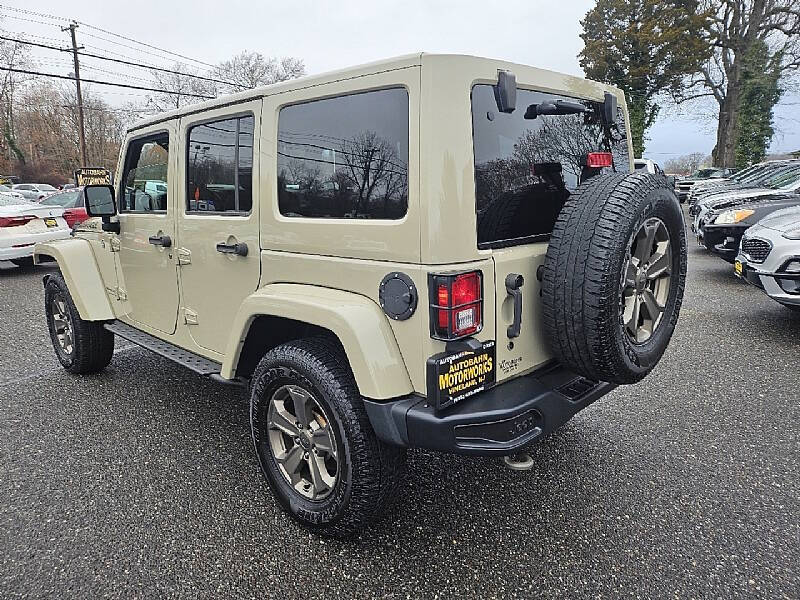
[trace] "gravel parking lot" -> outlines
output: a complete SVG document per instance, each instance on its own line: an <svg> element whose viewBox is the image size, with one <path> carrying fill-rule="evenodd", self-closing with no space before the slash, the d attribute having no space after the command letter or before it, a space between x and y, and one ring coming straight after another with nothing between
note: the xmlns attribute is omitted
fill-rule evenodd
<svg viewBox="0 0 800 600"><path fill-rule="evenodd" d="M136 347L121 345L109 369L99 376L73 377L61 371L50 347L42 307L41 269L0 269L0 597L280 597L284 598L635 597L797 598L800 594L800 435L800 317L736 280L729 265L691 246L687 290L678 331L664 360L644 383L612 392L535 448L535 470L517 474L498 461L412 452L409 477L397 509L381 525L350 543L316 538L297 526L279 510L262 481L251 446L246 395L235 388L218 385Z"/></svg>

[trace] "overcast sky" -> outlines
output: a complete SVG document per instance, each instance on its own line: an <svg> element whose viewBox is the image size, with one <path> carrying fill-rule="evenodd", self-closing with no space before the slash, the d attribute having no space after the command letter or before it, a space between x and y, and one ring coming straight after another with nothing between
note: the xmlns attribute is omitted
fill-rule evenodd
<svg viewBox="0 0 800 600"><path fill-rule="evenodd" d="M334 2L301 0L254 2L195 0L129 0L125 2L77 0L38 0L31 2L5 3L1 6L19 8L77 20L212 64L224 60L245 49L271 56L295 56L304 59L309 74L418 51L465 53L498 58L583 76L576 56L582 47L579 21L593 4L593 0L507 0L503 2L432 0L379 1L341 0ZM650 131L646 154L662 163L671 156L697 151L710 153L714 143L715 124L667 109ZM776 111L776 125L779 131L772 144L772 151L800 150L800 97L786 97ZM52 20L1 8L4 28L68 41L68 35L59 31ZM116 52L161 65L167 63L154 56L107 42L95 37L99 35L124 44L129 43L85 27L78 29L78 42ZM95 88L115 104L132 98L126 93L109 94L109 88ZM59 70L58 61L40 66ZM104 68L114 70L113 63L103 63Z"/></svg>

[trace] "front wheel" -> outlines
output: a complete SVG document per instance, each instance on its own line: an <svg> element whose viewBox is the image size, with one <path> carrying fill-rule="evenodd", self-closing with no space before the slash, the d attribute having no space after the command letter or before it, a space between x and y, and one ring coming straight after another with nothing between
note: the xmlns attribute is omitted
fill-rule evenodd
<svg viewBox="0 0 800 600"><path fill-rule="evenodd" d="M268 352L258 365L251 382L251 431L261 469L281 507L303 525L324 534L346 538L369 525L387 510L401 483L405 468L406 450L382 443L373 431L344 353L335 341L324 338L312 338L285 343Z"/></svg>
<svg viewBox="0 0 800 600"><path fill-rule="evenodd" d="M47 322L52 344L59 361L66 370L75 374L86 374L99 372L109 364L113 356L114 346L114 335L105 329L102 322L88 321L81 319L65 281L59 273L47 277L45 285L45 305Z"/></svg>

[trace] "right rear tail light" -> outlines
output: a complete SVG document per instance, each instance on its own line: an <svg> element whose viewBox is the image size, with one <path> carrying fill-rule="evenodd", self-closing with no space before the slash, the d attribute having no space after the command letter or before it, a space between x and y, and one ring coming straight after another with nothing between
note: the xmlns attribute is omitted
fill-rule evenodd
<svg viewBox="0 0 800 600"><path fill-rule="evenodd" d="M36 216L16 216L12 217L0 217L0 228L20 226L24 226L29 222L37 218Z"/></svg>

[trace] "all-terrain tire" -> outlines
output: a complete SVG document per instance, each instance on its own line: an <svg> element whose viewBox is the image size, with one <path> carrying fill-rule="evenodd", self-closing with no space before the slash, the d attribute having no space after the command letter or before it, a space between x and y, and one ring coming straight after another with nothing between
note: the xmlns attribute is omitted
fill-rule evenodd
<svg viewBox="0 0 800 600"><path fill-rule="evenodd" d="M324 337L315 337L288 342L269 351L258 364L251 382L251 430L256 453L263 473L281 507L298 522L318 533L338 537L348 537L360 531L381 517L395 500L405 474L407 450L380 442L374 433L345 354L337 340ZM312 500L304 496L290 484L280 470L270 445L267 415L271 399L276 390L287 385L298 386L309 392L322 407L333 430L338 457L337 479L328 496L319 500Z"/></svg>
<svg viewBox="0 0 800 600"><path fill-rule="evenodd" d="M544 328L555 357L568 368L590 379L625 384L638 382L651 371L663 355L677 323L684 290L687 259L685 224L679 202L663 176L643 173L629 173L594 177L581 185L565 204L556 222L545 259L542 286ZM624 279L633 237L649 219L657 219L664 224L672 244L669 287L661 318L651 335L644 343L638 343L627 334L623 320L623 297Z"/></svg>
<svg viewBox="0 0 800 600"><path fill-rule="evenodd" d="M114 347L114 334L103 328L103 322L82 320L61 273L46 276L45 283L45 310L50 337L58 360L66 370L74 374L87 374L100 372L108 365L113 357ZM55 301L63 301L65 317L68 317L73 348L68 353L62 346L59 340L52 308Z"/></svg>

